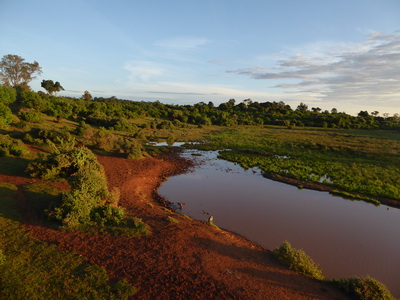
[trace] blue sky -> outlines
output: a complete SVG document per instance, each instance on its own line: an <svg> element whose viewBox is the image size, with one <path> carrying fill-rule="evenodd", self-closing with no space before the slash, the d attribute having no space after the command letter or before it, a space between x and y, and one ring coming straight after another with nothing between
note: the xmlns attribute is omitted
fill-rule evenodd
<svg viewBox="0 0 400 300"><path fill-rule="evenodd" d="M66 90L58 95L81 96L86 89L94 96L103 97L116 96L121 99L152 101L159 100L164 103L189 104L212 101L215 105L233 98L238 102L250 98L255 101L283 101L295 108L301 102L324 110L333 108L353 114L365 110L391 114L400 113L400 0L270 1L206 0L133 1L73 0L64 1L0 0L0 55L15 54L23 57L29 62L38 61L44 73L30 84L34 90L42 90L39 83L44 79L59 81Z"/></svg>

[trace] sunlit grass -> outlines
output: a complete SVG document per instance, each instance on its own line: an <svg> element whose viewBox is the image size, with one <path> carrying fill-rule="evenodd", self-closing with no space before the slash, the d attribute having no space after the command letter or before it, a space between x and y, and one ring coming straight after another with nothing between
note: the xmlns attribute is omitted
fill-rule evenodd
<svg viewBox="0 0 400 300"><path fill-rule="evenodd" d="M221 158L240 163L245 168L260 167L264 172L311 182L327 184L344 190L348 192L356 192L372 196L400 199L400 144L400 136L397 132L385 131L315 129L311 128L297 129L288 129L280 127L242 127L221 131L207 136L208 144L195 146L205 149L234 149L234 151L224 151L219 154Z"/></svg>

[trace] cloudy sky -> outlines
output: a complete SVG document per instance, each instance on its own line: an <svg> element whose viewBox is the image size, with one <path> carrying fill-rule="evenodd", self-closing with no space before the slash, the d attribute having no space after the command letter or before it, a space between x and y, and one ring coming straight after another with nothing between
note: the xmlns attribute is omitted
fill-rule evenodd
<svg viewBox="0 0 400 300"><path fill-rule="evenodd" d="M59 95L80 96L87 89L93 96L104 97L116 96L123 99L152 101L159 100L164 103L189 104L212 101L215 105L233 98L239 102L248 98L257 101L283 101L294 108L301 102L324 110L334 108L352 114L365 110L392 114L400 112L400 0L302 0L273 1L261 0L150 0L143 1L65 0L0 0L0 55L15 54L23 57L29 62L38 61L44 72L31 85L34 90L41 90L40 83L44 78L59 81L66 90Z"/></svg>

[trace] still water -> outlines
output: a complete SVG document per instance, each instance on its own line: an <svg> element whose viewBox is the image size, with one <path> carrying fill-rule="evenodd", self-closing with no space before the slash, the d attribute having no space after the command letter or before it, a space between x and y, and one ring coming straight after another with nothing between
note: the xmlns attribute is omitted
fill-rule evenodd
<svg viewBox="0 0 400 300"><path fill-rule="evenodd" d="M274 249L287 239L296 248L304 249L322 268L324 275L328 278L341 278L369 275L386 284L396 298L400 296L400 210L382 205L378 207L364 202L346 200L340 197L335 197L326 192L307 190L300 190L293 186L263 178L258 169L244 170L238 165L217 158L217 152L205 152L194 150L185 150L183 155L201 163L191 172L173 177L163 183L157 192L172 202L185 202L182 213L197 219L206 221L211 214L217 226L236 232L261 245L268 249ZM203 156L193 156L194 152Z"/></svg>

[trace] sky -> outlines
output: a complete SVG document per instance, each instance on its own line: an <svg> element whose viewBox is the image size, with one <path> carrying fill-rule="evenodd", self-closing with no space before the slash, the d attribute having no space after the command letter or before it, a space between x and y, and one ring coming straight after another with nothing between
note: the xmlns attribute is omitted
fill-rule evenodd
<svg viewBox="0 0 400 300"><path fill-rule="evenodd" d="M0 57L9 54L19 55L29 62L38 61L44 72L29 84L36 91L43 90L40 85L42 80L59 81L65 90L58 95L80 97L86 89L95 97L112 97L137 101L157 101L180 105L211 101L216 105L233 98L238 103L249 98L257 102L282 101L295 109L301 101L309 106L355 114L362 110L393 114L400 113L400 0L284 0L278 1L256 0L150 0L143 1L102 0L0 0Z"/></svg>

